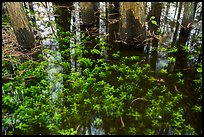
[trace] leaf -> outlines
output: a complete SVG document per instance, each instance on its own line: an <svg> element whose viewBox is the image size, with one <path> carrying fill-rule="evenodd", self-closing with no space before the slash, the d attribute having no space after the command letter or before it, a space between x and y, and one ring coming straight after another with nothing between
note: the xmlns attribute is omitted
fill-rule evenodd
<svg viewBox="0 0 204 137"><path fill-rule="evenodd" d="M106 77L106 73L104 72L100 72L99 75L100 78L102 78Z"/></svg>
<svg viewBox="0 0 204 137"><path fill-rule="evenodd" d="M161 69L160 72L164 74L167 74L167 69Z"/></svg>
<svg viewBox="0 0 204 137"><path fill-rule="evenodd" d="M119 57L120 57L120 55L116 53L113 53L112 56L116 58Z"/></svg>
<svg viewBox="0 0 204 137"><path fill-rule="evenodd" d="M155 19L155 16L151 16L150 20L151 20Z"/></svg>
<svg viewBox="0 0 204 137"><path fill-rule="evenodd" d="M99 50L95 49L91 50L91 53L94 54L101 54L101 52Z"/></svg>
<svg viewBox="0 0 204 137"><path fill-rule="evenodd" d="M169 52L170 53L174 53L178 51L177 47L174 46L173 48L169 49L168 53Z"/></svg>
<svg viewBox="0 0 204 137"><path fill-rule="evenodd" d="M160 50L163 51L167 51L167 48L162 47Z"/></svg>
<svg viewBox="0 0 204 137"><path fill-rule="evenodd" d="M87 68L88 67L92 66L93 62L92 63L91 59L87 58L82 58L80 59L79 60L80 64L84 64Z"/></svg>
<svg viewBox="0 0 204 137"><path fill-rule="evenodd" d="M155 20L151 20L151 23L157 26L158 26L157 22Z"/></svg>
<svg viewBox="0 0 204 137"><path fill-rule="evenodd" d="M99 40L96 36L94 40L96 41L94 42L97 42L98 44Z"/></svg>
<svg viewBox="0 0 204 137"><path fill-rule="evenodd" d="M139 56L133 56L129 59L138 61L139 60Z"/></svg>
<svg viewBox="0 0 204 137"><path fill-rule="evenodd" d="M201 73L202 72L202 68L200 66L197 70L197 72Z"/></svg>
<svg viewBox="0 0 204 137"><path fill-rule="evenodd" d="M173 57L168 57L168 61L171 63L175 62L177 60Z"/></svg>
<svg viewBox="0 0 204 137"><path fill-rule="evenodd" d="M182 49L183 51L188 52L188 46L183 46Z"/></svg>

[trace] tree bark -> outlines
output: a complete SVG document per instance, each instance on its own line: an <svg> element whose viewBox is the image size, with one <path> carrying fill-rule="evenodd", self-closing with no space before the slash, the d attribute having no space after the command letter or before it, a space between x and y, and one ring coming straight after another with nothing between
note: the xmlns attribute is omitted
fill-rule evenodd
<svg viewBox="0 0 204 137"><path fill-rule="evenodd" d="M120 25L120 38L125 41L126 41L128 45L132 46L145 40L146 38L145 20L145 13L144 6L143 2L121 2L120 5L120 12L121 16Z"/></svg>
<svg viewBox="0 0 204 137"><path fill-rule="evenodd" d="M19 45L24 49L29 49L33 47L35 42L34 37L34 35L32 31L31 26L29 23L29 21L25 12L23 9L23 4L20 2L6 2L6 6L8 13L10 17L12 28L13 26L14 32L15 34Z"/></svg>

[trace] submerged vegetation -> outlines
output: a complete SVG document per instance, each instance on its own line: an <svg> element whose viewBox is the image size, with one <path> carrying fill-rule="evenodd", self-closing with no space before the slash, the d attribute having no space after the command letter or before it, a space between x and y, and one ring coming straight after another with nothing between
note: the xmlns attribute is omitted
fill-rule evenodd
<svg viewBox="0 0 204 137"><path fill-rule="evenodd" d="M76 53L72 54L69 46L71 37L78 37L72 32L58 29L56 41L60 48L61 58L61 63L57 62L59 56L54 56L57 65L62 67L63 71L55 74L55 80L59 78L63 78L62 90L58 92L55 100L52 99L52 89L54 82L50 82L47 71L49 63L45 55L45 53L52 54L52 50L43 48L44 54L40 53L37 57L33 57L24 52L21 53L30 57L25 59L14 54L19 52L12 44L6 44L2 47L3 51L2 70L2 134L10 135L17 134L55 134L64 135L87 134L92 134L92 128L94 127L98 134L105 134L109 135L118 134L143 134L147 135L170 134L188 134L195 135L200 133L196 127L196 122L189 120L197 118L191 116L198 116L202 115L202 63L199 62L195 67L189 68L188 72L181 70L172 71L168 68L176 62L175 54L179 53L177 47L173 46L160 48L159 51L171 55L167 57L168 64L163 64L163 68L157 72L151 69L151 63L145 62L142 57L135 55L123 56L121 50L111 49L114 48L103 39L88 36L81 32L80 44L73 44ZM191 61L191 57L202 54L201 44L198 43L196 52L188 53L187 60ZM72 68L71 61L73 58L80 64L79 68ZM152 24L157 25L155 17L151 17ZM5 14L2 21L10 23ZM192 80L186 77L187 73L194 76ZM108 52L108 57L103 57L104 50ZM14 52L6 52L10 49L15 49ZM91 46L90 41L96 46Z"/></svg>

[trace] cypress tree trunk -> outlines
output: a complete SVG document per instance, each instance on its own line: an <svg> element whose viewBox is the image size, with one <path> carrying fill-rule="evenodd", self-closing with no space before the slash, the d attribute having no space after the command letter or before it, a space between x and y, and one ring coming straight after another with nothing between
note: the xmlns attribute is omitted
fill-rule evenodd
<svg viewBox="0 0 204 137"><path fill-rule="evenodd" d="M120 38L128 44L126 45L132 46L136 46L137 48L137 45L146 39L145 21L145 13L144 6L143 2L121 2L120 5L120 12L121 16L120 25Z"/></svg>
<svg viewBox="0 0 204 137"><path fill-rule="evenodd" d="M29 49L33 47L35 42L34 38L34 34L33 33L26 14L23 8L23 6L22 2L5 2L6 6L9 16L10 16L11 24L14 30L14 32L16 36L18 42L21 48L22 47L24 49Z"/></svg>

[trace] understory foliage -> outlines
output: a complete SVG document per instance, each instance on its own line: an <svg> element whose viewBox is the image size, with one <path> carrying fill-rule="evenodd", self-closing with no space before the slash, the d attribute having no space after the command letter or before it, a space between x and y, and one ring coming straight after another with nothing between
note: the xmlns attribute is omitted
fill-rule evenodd
<svg viewBox="0 0 204 137"><path fill-rule="evenodd" d="M60 65L63 67L63 72L56 74L60 77L63 77L63 86L62 91L58 92L58 98L53 102L51 95L52 92L50 88L53 85L49 81L46 70L48 66L48 62L40 54L41 61L35 61L31 59L21 63L18 59L11 56L6 56L7 60L3 60L2 65L2 73L3 77L10 76L3 82L2 107L2 134L60 134L64 135L71 134L79 134L83 126L89 126L93 123L96 128L105 128L105 134L186 134L196 134L195 130L185 118L186 109L185 111L181 104L184 97L181 90L174 91L164 82L162 82L155 78L149 64L141 64L140 56L122 57L119 50L109 55L112 59L111 61L100 56L103 49L110 50L110 46L105 43L101 44L97 38L95 39L96 47L85 44L91 38L83 35L81 45L75 44L75 53L74 57L80 65L80 69L73 71L70 67L70 52L69 48L70 32L59 32L57 42L61 48L62 61ZM175 83L182 80L182 73L171 74ZM197 87L194 92L201 91L202 77L195 80ZM201 109L198 103L193 110L200 114ZM161 72L163 77L167 77L167 74ZM199 64L198 73L202 69ZM110 127L106 130L107 125Z"/></svg>

